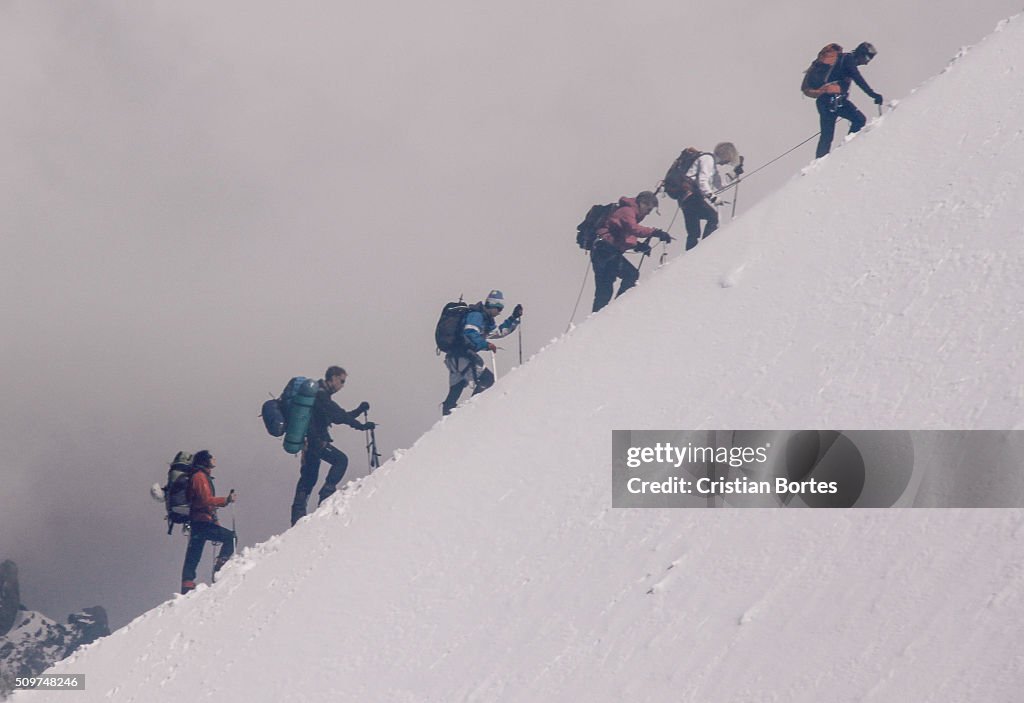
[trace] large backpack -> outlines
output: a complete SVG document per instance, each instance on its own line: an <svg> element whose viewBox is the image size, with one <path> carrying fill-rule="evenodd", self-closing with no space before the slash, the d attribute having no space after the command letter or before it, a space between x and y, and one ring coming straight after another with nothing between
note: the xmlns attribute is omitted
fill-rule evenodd
<svg viewBox="0 0 1024 703"><path fill-rule="evenodd" d="M578 246L586 251L590 251L597 237L597 232L605 223L608 218L620 205L616 202L604 205L598 204L592 206L581 223L577 227L577 234L576 239Z"/></svg>
<svg viewBox="0 0 1024 703"><path fill-rule="evenodd" d="M301 376L297 376L290 379L284 388L279 398L282 414L287 419L291 412L292 401L299 395L302 388L312 380L307 377Z"/></svg>
<svg viewBox="0 0 1024 703"><path fill-rule="evenodd" d="M285 388L280 399L280 403L286 423L283 444L284 450L290 454L296 454L303 449L319 387L318 381L305 377L299 376L291 379Z"/></svg>
<svg viewBox="0 0 1024 703"><path fill-rule="evenodd" d="M167 482L163 487L163 498L165 506L168 526L168 534L172 533L174 525L180 524L185 525L189 523L189 518L191 505L187 490L190 478L193 471L191 453L182 451L177 453L168 470Z"/></svg>
<svg viewBox="0 0 1024 703"><path fill-rule="evenodd" d="M264 402L261 409L261 416L268 434L276 438L284 435L287 427L292 401L297 394L300 387L309 381L308 377L298 376L290 379L279 396Z"/></svg>
<svg viewBox="0 0 1024 703"><path fill-rule="evenodd" d="M700 151L693 147L688 147L682 151L680 155L669 168L663 181L663 189L668 196L681 203L693 195L699 193L699 187L695 179L688 176L687 173L695 161L706 153Z"/></svg>
<svg viewBox="0 0 1024 703"><path fill-rule="evenodd" d="M482 305L478 304L470 305L461 300L447 303L442 310L435 328L435 344L439 353L456 353L465 349L465 339L463 333L466 317L471 310L482 311Z"/></svg>
<svg viewBox="0 0 1024 703"><path fill-rule="evenodd" d="M806 97L816 98L822 95L822 88L827 84L843 50L841 46L835 43L830 43L820 50L817 58L813 61L805 72L801 85L801 90Z"/></svg>
<svg viewBox="0 0 1024 703"><path fill-rule="evenodd" d="M260 415L263 420L267 432L273 437L280 437L284 434L286 426L286 417L282 409L280 398L273 398L264 402L262 406Z"/></svg>

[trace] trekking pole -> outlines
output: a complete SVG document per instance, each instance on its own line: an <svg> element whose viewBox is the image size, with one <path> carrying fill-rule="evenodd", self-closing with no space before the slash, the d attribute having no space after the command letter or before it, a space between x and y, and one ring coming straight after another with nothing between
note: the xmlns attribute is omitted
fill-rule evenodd
<svg viewBox="0 0 1024 703"><path fill-rule="evenodd" d="M374 473L374 469L380 469L381 464L380 460L381 456L377 451L377 433L373 430L367 430L367 462L370 466L370 474ZM362 413L362 422L366 423L370 422L370 411L365 409Z"/></svg>
<svg viewBox="0 0 1024 703"><path fill-rule="evenodd" d="M518 347L519 361L519 365L522 365L523 361L522 342L522 325L521 320L518 326Z"/></svg>
<svg viewBox="0 0 1024 703"><path fill-rule="evenodd" d="M570 320L565 331L567 332L571 329L583 292L584 291L591 267L589 262L589 256L586 265L584 278L571 315Z"/></svg>
<svg viewBox="0 0 1024 703"><path fill-rule="evenodd" d="M216 568L216 561L217 559L216 554L219 552L218 548L221 543L211 541L209 543L212 548L213 555L213 561L211 567L211 584L215 582Z"/></svg>
<svg viewBox="0 0 1024 703"><path fill-rule="evenodd" d="M378 453L375 435L375 429L370 429L370 436L372 447L372 469L380 468L380 454Z"/></svg>
<svg viewBox="0 0 1024 703"><path fill-rule="evenodd" d="M735 218L738 199L739 187L739 183L737 182L735 190L733 194L732 206L730 219Z"/></svg>
<svg viewBox="0 0 1024 703"><path fill-rule="evenodd" d="M651 253L650 247L648 245L647 251L643 252L641 258L640 262L637 266L637 273L639 274L641 268L645 260ZM649 245L650 238L648 238L648 242L644 242Z"/></svg>
<svg viewBox="0 0 1024 703"><path fill-rule="evenodd" d="M662 242L662 252L659 259L659 266L664 265L667 258L667 247L669 242ZM678 215L681 211L681 207L677 203L677 207L668 226L665 228L665 232L669 233Z"/></svg>

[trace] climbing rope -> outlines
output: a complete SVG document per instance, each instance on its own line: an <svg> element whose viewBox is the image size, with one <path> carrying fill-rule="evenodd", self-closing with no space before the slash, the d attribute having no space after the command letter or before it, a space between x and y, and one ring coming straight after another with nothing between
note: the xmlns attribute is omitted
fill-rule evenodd
<svg viewBox="0 0 1024 703"><path fill-rule="evenodd" d="M756 169L735 180L731 183L715 191L715 196L733 188L738 188L741 183L804 145L820 136L819 131ZM585 288L590 269L590 260L588 255L583 281L565 332L571 329ZM669 233L681 209L678 205L668 226L665 231ZM663 243L663 250L659 261L660 265L664 263L667 255L667 243ZM660 182L655 192L661 192L663 187ZM733 202L732 216L735 216L735 202ZM641 267L646 253L641 259Z"/></svg>
<svg viewBox="0 0 1024 703"><path fill-rule="evenodd" d="M566 330L567 333L572 327L575 316L584 291L586 286L586 282L591 268L589 254L586 260L585 269L585 273L581 287L569 321Z"/></svg>
<svg viewBox="0 0 1024 703"><path fill-rule="evenodd" d="M721 188L713 193L716 195L738 186L741 182L746 180L755 174L764 169L805 144L820 136L820 131L819 131L761 166L753 171L745 174L744 176Z"/></svg>

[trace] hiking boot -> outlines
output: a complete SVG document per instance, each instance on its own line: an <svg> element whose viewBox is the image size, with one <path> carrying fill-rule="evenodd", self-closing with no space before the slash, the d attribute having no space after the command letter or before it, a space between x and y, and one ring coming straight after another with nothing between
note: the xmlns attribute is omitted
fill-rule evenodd
<svg viewBox="0 0 1024 703"><path fill-rule="evenodd" d="M331 485L329 486L325 484L321 489L318 496L318 506L324 502L328 498L335 493L337 489L335 485Z"/></svg>
<svg viewBox="0 0 1024 703"><path fill-rule="evenodd" d="M196 585L194 581L182 581L180 594L184 595L195 589Z"/></svg>
<svg viewBox="0 0 1024 703"><path fill-rule="evenodd" d="M215 561L213 572L216 573L220 571L223 566L227 563L228 559L226 558L218 557Z"/></svg>
<svg viewBox="0 0 1024 703"><path fill-rule="evenodd" d="M450 387L449 393L442 404L442 411L443 415L449 415L453 409L457 406L459 398L464 390L468 386L467 382L463 380Z"/></svg>
<svg viewBox="0 0 1024 703"><path fill-rule="evenodd" d="M300 519L306 515L309 494L297 490L295 494L291 508L291 525L295 525Z"/></svg>

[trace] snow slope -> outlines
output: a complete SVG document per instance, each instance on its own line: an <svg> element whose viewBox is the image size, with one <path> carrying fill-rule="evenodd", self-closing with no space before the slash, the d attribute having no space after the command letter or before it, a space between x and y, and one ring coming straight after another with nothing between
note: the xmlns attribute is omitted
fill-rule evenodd
<svg viewBox="0 0 1024 703"><path fill-rule="evenodd" d="M174 599L54 668L87 676L86 690L75 701L275 700L502 701L1017 701L1024 674L1018 651L1024 580L1024 514L1019 510L615 510L610 507L610 429L1024 428L1024 334L1017 323L1024 298L1024 126L1024 22L1018 16L851 141L693 251L655 272L645 269L643 285L578 327L425 435L412 449L368 478L350 485L308 520L235 560L217 585ZM50 700L33 692L14 700Z"/></svg>

